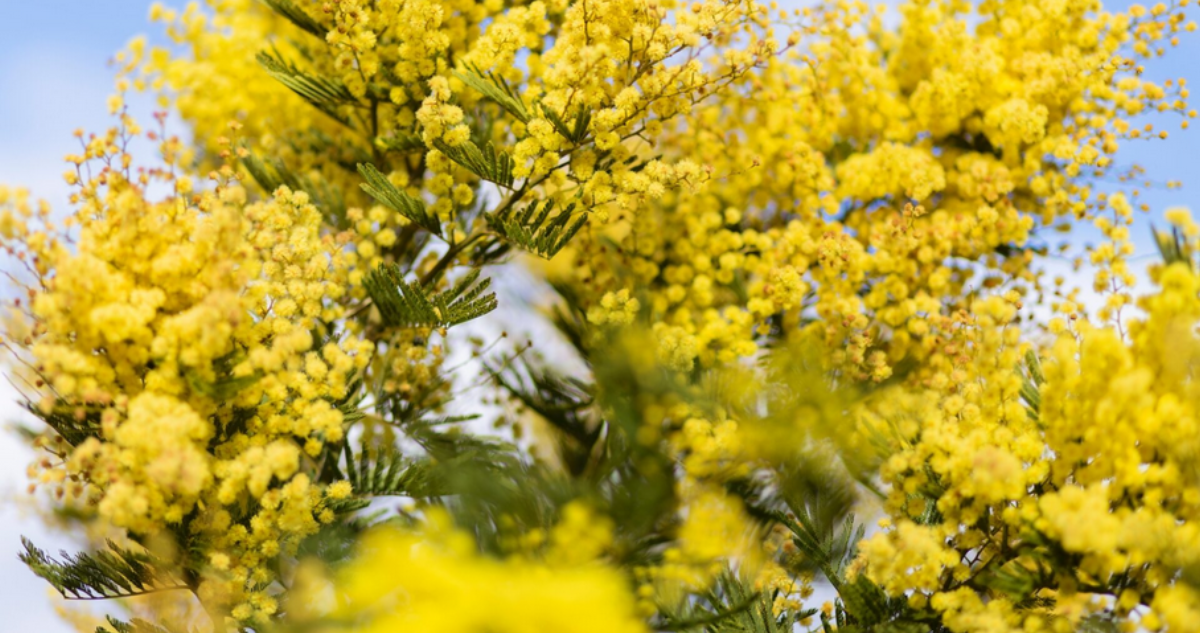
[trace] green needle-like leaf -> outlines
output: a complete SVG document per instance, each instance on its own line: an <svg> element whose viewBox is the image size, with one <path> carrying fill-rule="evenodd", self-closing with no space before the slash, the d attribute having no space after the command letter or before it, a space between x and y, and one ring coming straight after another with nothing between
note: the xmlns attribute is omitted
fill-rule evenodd
<svg viewBox="0 0 1200 633"><path fill-rule="evenodd" d="M442 229L440 221L426 209L424 202L411 196L391 183L382 173L371 164L364 163L357 166L359 172L367 182L361 185L363 190L381 203L404 216L412 222L438 236L442 236Z"/></svg>
<svg viewBox="0 0 1200 633"><path fill-rule="evenodd" d="M486 279L476 284L481 271L476 269L465 275L449 290L439 293L431 293L421 287L419 283L404 281L402 272L395 265L383 264L367 275L364 285L379 311L385 323L394 326L415 326L448 327L479 317L495 309L498 304L494 293L482 294L490 285L490 280Z"/></svg>
<svg viewBox="0 0 1200 633"><path fill-rule="evenodd" d="M574 202L552 217L550 215L555 205L554 200L548 200L540 204L535 202L527 206L523 211L515 212L510 208L487 217L492 229L510 243L522 249L548 259L552 258L565 247L587 222L588 216L584 213L571 215L575 207Z"/></svg>

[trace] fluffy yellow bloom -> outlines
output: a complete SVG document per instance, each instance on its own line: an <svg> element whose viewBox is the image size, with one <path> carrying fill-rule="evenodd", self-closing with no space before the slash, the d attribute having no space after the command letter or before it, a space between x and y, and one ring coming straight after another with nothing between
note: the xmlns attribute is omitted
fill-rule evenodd
<svg viewBox="0 0 1200 633"><path fill-rule="evenodd" d="M1012 630L1016 627L1074 626L1087 612L1066 608L1073 595L1109 594L1120 617L1141 608L1141 622L1152 629L1165 624L1169 630L1193 630L1197 601L1179 574L1200 556L1195 521L1200 492L1188 474L1196 472L1196 389L1186 374L1198 351L1194 326L1200 314L1200 279L1187 264L1175 262L1154 272L1161 289L1140 300L1145 317L1127 321L1128 339L1116 327L1078 322L1047 349L1043 361L1027 360L1025 385L1013 368L1020 366L1004 327L1013 314L1001 303L985 304L957 338L971 341L980 355L967 357L942 380L932 381L935 404L914 410L920 422L902 434L902 443L886 463L882 474L894 487L887 503L892 514L901 518L899 526L865 541L859 563L871 578L894 594L922 591L952 631ZM1049 547L1079 558L1053 579L1046 575ZM1031 608L1010 600L1056 592L1058 608ZM944 570L902 559L909 550L928 563L946 557ZM989 585L1005 592L985 603L978 592ZM1114 578L1131 578L1125 591L1111 588ZM1175 212L1173 220L1185 226L1187 217Z"/></svg>
<svg viewBox="0 0 1200 633"><path fill-rule="evenodd" d="M473 632L484 628L500 632L546 631L635 633L648 630L636 613L634 599L625 580L617 572L595 561L564 565L519 559L497 560L478 555L469 536L436 519L424 530L415 534L383 529L364 538L357 559L339 573L336 585L340 596L333 615L353 618L360 623L356 630L384 632L401 629L415 631Z"/></svg>
<svg viewBox="0 0 1200 633"><path fill-rule="evenodd" d="M756 584L769 604L737 612L800 617L814 566L848 592L821 624L941 626L956 633L1072 631L1093 614L1155 629L1190 631L1200 606L1190 580L1200 556L1195 323L1200 316L1197 225L1181 210L1167 213L1180 235L1152 276L1159 290L1134 302L1131 227L1140 205L1136 191L1099 191L1094 179L1128 180L1112 166L1123 141L1164 136L1141 117L1162 112L1193 118L1185 80L1151 81L1145 67L1185 30L1185 2L1109 12L1094 0L904 1L897 21L854 0L789 11L753 0L278 0L212 0L150 11L173 43L158 49L139 37L117 56L118 90L107 105L122 123L67 158L74 211L62 227L24 192L0 188L0 241L29 280L3 337L39 415L50 424L32 478L140 543L171 533L187 587L221 627L268 628L284 617L346 619L366 630L629 631L676 627L731 582ZM533 271L559 293L553 316L589 376L562 381L520 362L527 346L485 369L516 401L516 415L543 418L561 461L530 460L518 426L496 420L519 450L438 428L463 419L446 411L476 385L454 380L455 326L496 306L478 275L517 251L551 260ZM808 507L801 467L825 457L882 495L881 532L816 562L808 528L780 508ZM1083 255L1104 305L1090 316L1082 298L1039 272L1045 233L1087 222L1103 237ZM165 164L138 171L125 148L143 130L123 112L126 90L152 91L188 124L195 146L155 132ZM358 532L372 494L414 496L394 517L406 526L373 531L332 583L289 603L289 587L318 586L321 564L301 555L339 556L328 535ZM520 511L505 514L472 487L474 467ZM428 462L369 470L387 451L420 453ZM1056 315L1046 325L1030 324L1027 303L1041 299ZM460 532L436 505L479 518ZM597 494L609 515L571 498L580 488ZM468 335L472 359L492 346ZM512 483L510 470L546 486Z"/></svg>
<svg viewBox="0 0 1200 633"><path fill-rule="evenodd" d="M210 554L228 562L204 586L215 604L234 601L273 574L265 564L280 551L257 553L268 542L293 548L316 529L323 496L299 470L299 444L341 441L344 431L342 414L329 400L346 397L349 380L365 359L362 343L349 339L322 350L328 365L315 356L312 330L324 319L338 314L345 263L336 243L320 234L320 216L305 194L282 188L269 198L251 203L235 181L192 195L151 202L144 192L149 179L130 180L130 172L106 166L77 184L77 209L67 222L79 226L73 249L49 228L36 234L12 232L46 267L30 293L32 326L21 353L34 371L42 413L60 421L55 430L75 446L62 456L61 468L106 522L144 538L172 528L190 539L203 539ZM94 144L85 160L110 165L116 145ZM109 139L133 131L128 119ZM245 617L269 616L266 608L254 607ZM152 178L170 180L164 170Z"/></svg>

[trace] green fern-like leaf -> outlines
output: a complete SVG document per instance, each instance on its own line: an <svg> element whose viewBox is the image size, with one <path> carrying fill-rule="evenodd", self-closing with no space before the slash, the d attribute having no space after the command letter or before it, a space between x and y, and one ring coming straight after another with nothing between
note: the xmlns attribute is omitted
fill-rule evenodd
<svg viewBox="0 0 1200 633"><path fill-rule="evenodd" d="M1012 560L998 568L986 571L980 575L979 580L981 584L1004 594L1016 605L1030 598L1039 587L1039 570L1030 568L1023 560Z"/></svg>
<svg viewBox="0 0 1200 633"><path fill-rule="evenodd" d="M515 360L485 365L485 370L497 385L560 432L558 439L559 456L566 470L573 475L581 475L593 461L597 444L601 441L606 427L594 412L595 386L571 377L560 376L557 372L537 369L528 362Z"/></svg>
<svg viewBox="0 0 1200 633"><path fill-rule="evenodd" d="M369 273L364 281L364 285L379 311L385 323L394 326L415 326L448 327L476 318L493 310L497 305L495 293L483 294L490 285L489 279L478 282L480 271L476 269L465 275L451 289L438 293L431 293L421 287L419 283L404 281L402 272L394 265L384 264Z"/></svg>
<svg viewBox="0 0 1200 633"><path fill-rule="evenodd" d="M438 139L435 143L435 147L449 158L470 171L482 179L492 182L500 186L511 189L514 181L513 171L514 162L511 156L503 151L497 151L490 142L481 149L472 142L468 141L456 146L451 146Z"/></svg>
<svg viewBox="0 0 1200 633"><path fill-rule="evenodd" d="M415 134L399 132L394 132L387 136L377 137L374 144L380 149L386 151L392 151L404 153L412 152L418 150L424 150L425 146L422 140Z"/></svg>
<svg viewBox="0 0 1200 633"><path fill-rule="evenodd" d="M823 533L805 508L796 508L795 518L778 515L778 518L793 532L793 541L799 551L810 561L836 586L843 580L845 568L853 556L852 545L860 540L866 528L861 525L855 525L853 515L849 515L840 526L831 526L832 532Z"/></svg>
<svg viewBox="0 0 1200 633"><path fill-rule="evenodd" d="M302 191L308 194L312 204L317 207L332 224L337 225L345 218L346 212L345 198L339 186L330 184L318 175L304 176L295 174L280 160L274 157L263 159L248 152L241 160L243 166L251 177L269 195L284 186L295 192Z"/></svg>
<svg viewBox="0 0 1200 633"><path fill-rule="evenodd" d="M844 603L848 615L852 618L853 622L868 627L880 625L888 622L895 615L893 605L881 588L869 580L863 575L859 575L851 581L845 580L834 586L838 589L839 599Z"/></svg>
<svg viewBox="0 0 1200 633"><path fill-rule="evenodd" d="M214 381L208 381L189 371L185 375L190 388L197 393L203 394L217 401L224 401L232 398L241 391L253 385L261 379L261 375L254 375L239 377L229 377Z"/></svg>
<svg viewBox="0 0 1200 633"><path fill-rule="evenodd" d="M477 414L467 414L463 415L451 415L437 416L415 420L403 425L409 428L422 430L427 429L433 429L443 426L450 426L478 419L481 415Z"/></svg>
<svg viewBox="0 0 1200 633"><path fill-rule="evenodd" d="M344 447L347 479L351 484L355 495L360 497L369 496L396 496L425 497L437 494L435 483L431 475L431 467L427 462L413 461L396 452L372 456L365 451L356 457L347 443Z"/></svg>
<svg viewBox="0 0 1200 633"><path fill-rule="evenodd" d="M577 110L573 126L568 126L565 120L557 113L543 105L542 114L555 128L562 136L577 145L582 143L587 137L591 118L591 110L581 105Z"/></svg>
<svg viewBox="0 0 1200 633"><path fill-rule="evenodd" d="M1165 265L1170 265L1176 263L1185 263L1190 269L1194 264L1194 254L1177 227L1173 227L1170 232L1162 231L1152 227L1152 232L1159 252Z"/></svg>
<svg viewBox="0 0 1200 633"><path fill-rule="evenodd" d="M1077 629L1078 633L1117 633L1124 630L1119 620L1110 615L1101 613L1089 615L1079 622Z"/></svg>
<svg viewBox="0 0 1200 633"><path fill-rule="evenodd" d="M265 4L277 13L284 17L303 30L322 39L326 36L327 29L291 0L261 0Z"/></svg>
<svg viewBox="0 0 1200 633"><path fill-rule="evenodd" d="M271 158L264 160L252 154L248 154L240 160L249 174L262 188L266 193L272 193L282 186L286 186L294 191L302 188L299 180L278 158Z"/></svg>
<svg viewBox="0 0 1200 633"><path fill-rule="evenodd" d="M71 445L76 446L91 437L99 437L101 411L97 408L84 409L84 413L82 417L75 415L79 408L58 404L48 413L43 412L39 407L27 402L22 405L28 412L41 419Z"/></svg>
<svg viewBox="0 0 1200 633"><path fill-rule="evenodd" d="M1040 419L1040 411L1041 399L1040 388L1044 382L1044 377L1042 373L1040 362L1037 356L1032 350L1026 353L1023 371L1019 371L1022 381L1022 385L1019 393L1026 406L1028 418L1037 423Z"/></svg>
<svg viewBox="0 0 1200 633"><path fill-rule="evenodd" d="M123 622L110 616L106 616L107 626L101 625L96 628L95 633L133 633L133 627L132 623Z"/></svg>
<svg viewBox="0 0 1200 633"><path fill-rule="evenodd" d="M95 633L179 633L174 629L152 623L139 618L134 618L127 622L121 621L110 616L106 616L107 626L98 626Z"/></svg>
<svg viewBox="0 0 1200 633"><path fill-rule="evenodd" d="M865 526L855 524L853 515L848 516L840 526L830 526L827 531L823 531L804 508L796 508L794 517L777 513L776 519L792 532L793 542L799 551L812 561L837 591L849 622L867 628L894 622L903 611L903 601L891 601L881 588L864 575L848 578L845 572L848 564L855 556L855 544L862 540L865 532Z"/></svg>
<svg viewBox="0 0 1200 633"><path fill-rule="evenodd" d="M414 223L436 235L441 236L442 231L441 223L434 214L429 213L423 201L411 196L391 183L379 170L369 163L358 164L358 170L367 182L360 185L365 192L386 206L399 213Z"/></svg>
<svg viewBox="0 0 1200 633"><path fill-rule="evenodd" d="M366 395L365 393L361 392L362 380L356 379L350 383L346 391L346 396L339 400L331 400L331 402L343 415L343 420L347 423L352 423L362 419L365 415L361 408L362 402Z"/></svg>
<svg viewBox="0 0 1200 633"><path fill-rule="evenodd" d="M502 78L489 71L485 73L478 68L470 65L466 72L455 72L454 75L466 84L478 92L499 105L523 123L528 123L530 119L529 112L519 94Z"/></svg>
<svg viewBox="0 0 1200 633"><path fill-rule="evenodd" d="M57 560L35 546L28 539L21 537L25 551L18 556L35 574L45 579L67 599L96 599L121 598L168 590L189 588L165 564L149 554L120 547L110 541L107 549L92 553L69 554L61 551L62 560Z"/></svg>
<svg viewBox="0 0 1200 633"><path fill-rule="evenodd" d="M348 126L352 125L350 119L338 110L339 106L350 103L357 103L357 100L341 81L322 77L314 76L303 71L284 59L277 51L263 51L257 54L257 61L271 76L327 115Z"/></svg>
<svg viewBox="0 0 1200 633"><path fill-rule="evenodd" d="M666 631L703 631L707 633L791 633L798 620L813 615L815 611L796 613L786 612L776 617L773 610L773 596L750 588L733 573L727 571L718 577L713 587L697 596L694 600L680 608L664 609L660 616L662 620L655 628Z"/></svg>
<svg viewBox="0 0 1200 633"><path fill-rule="evenodd" d="M566 246L569 242L583 227L589 219L585 213L572 215L575 206L573 202L551 219L550 215L556 203L551 199L540 204L535 202L527 206L523 211L515 212L510 208L486 217L493 230L510 243L522 249L548 259L552 258Z"/></svg>

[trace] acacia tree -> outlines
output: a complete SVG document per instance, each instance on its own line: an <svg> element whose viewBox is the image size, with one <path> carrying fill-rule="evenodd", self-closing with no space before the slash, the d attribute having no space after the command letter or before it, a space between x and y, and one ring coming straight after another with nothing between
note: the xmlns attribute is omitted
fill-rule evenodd
<svg viewBox="0 0 1200 633"><path fill-rule="evenodd" d="M1160 135L1140 114L1190 118L1185 80L1151 83L1142 71L1186 30L1185 2L1108 13L1096 2L909 2L895 26L860 3L838 2L789 12L747 0L488 2L461 0L215 0L180 11L152 7L175 45L157 48L138 38L120 55L114 129L84 138L65 178L75 189L65 222L21 191L0 190L0 232L24 285L4 337L44 454L33 475L77 519L115 535L95 552L52 557L26 541L22 560L69 598L130 598L135 619L108 618L107 630L732 631L1060 631L1136 627L1199 630L1194 358L1199 281L1192 256L1200 231L1182 210L1169 213L1153 292L1133 310L1130 231L1137 193L1097 190L1122 142ZM533 272L555 296L544 310L571 358L538 357L553 332L513 347L478 336L500 303L492 287L520 267ZM1106 241L1087 253L1104 306L1091 315L1040 271L1054 233L1094 223ZM129 90L152 91L187 123L190 140L140 128L123 106ZM870 538L848 512L861 495L881 497L884 517ZM160 161L138 168L127 147L139 135L159 144ZM481 378L499 395L492 404L462 394ZM812 605L816 582L828 582L838 598ZM1030 318L1036 305L1060 315L1044 323Z"/></svg>

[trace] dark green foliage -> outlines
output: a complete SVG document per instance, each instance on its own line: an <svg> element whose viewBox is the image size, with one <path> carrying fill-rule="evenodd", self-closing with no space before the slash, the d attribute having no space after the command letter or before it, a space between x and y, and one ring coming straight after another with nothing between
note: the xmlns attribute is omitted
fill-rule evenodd
<svg viewBox="0 0 1200 633"><path fill-rule="evenodd" d="M328 30L291 0L261 0L277 13L286 18L298 27L317 37L324 39Z"/></svg>
<svg viewBox="0 0 1200 633"><path fill-rule="evenodd" d="M625 406L607 407L593 402L593 386L510 360L487 365L499 385L527 406L550 419L563 453L564 468L533 459L510 444L451 428L446 432L421 424L402 427L435 459L434 478L445 483L451 494L441 499L458 524L472 532L483 550L502 555L510 552L513 537L534 528L548 530L556 524L563 505L582 499L601 516L609 516L616 531L613 551L619 565L647 565L659 560L677 525L674 465L663 443L635 442L625 429L638 427L638 419L623 419L634 412ZM612 389L634 399L639 389L626 364L605 369L601 379L607 381L597 391Z"/></svg>
<svg viewBox="0 0 1200 633"><path fill-rule="evenodd" d="M256 383L262 377L258 375L252 375L240 377L225 376L215 381L208 381L201 378L192 372L187 372L186 377L190 388L197 393L205 395L217 400L227 400L236 396L238 392Z"/></svg>
<svg viewBox="0 0 1200 633"><path fill-rule="evenodd" d="M388 136L378 137L375 140L375 145L382 150L406 153L418 150L424 150L425 146L420 137L414 134L395 131Z"/></svg>
<svg viewBox="0 0 1200 633"><path fill-rule="evenodd" d="M1004 594L1015 604L1021 604L1030 598L1039 587L1040 570L1027 567L1025 562L1014 559L1001 566L988 571L979 576L978 584Z"/></svg>
<svg viewBox="0 0 1200 633"><path fill-rule="evenodd" d="M379 386L375 389L379 402L376 406L379 410L387 413L385 423L400 429L421 428L421 420L436 420L439 411L445 406L445 389L448 383L445 379L439 377L427 383L418 384L409 393L402 395L382 393ZM384 382L392 375L386 369L376 381Z"/></svg>
<svg viewBox="0 0 1200 633"><path fill-rule="evenodd" d="M606 429L597 418L593 409L595 386L569 377L561 377L554 372L538 370L526 363L487 364L486 370L497 385L560 432L558 452L568 472L577 476L584 473L593 460L597 443Z"/></svg>
<svg viewBox="0 0 1200 633"><path fill-rule="evenodd" d="M97 627L95 633L180 633L174 629L169 628L148 622L139 618L134 618L127 622L123 622L110 616L106 616L107 626L101 626Z"/></svg>
<svg viewBox="0 0 1200 633"><path fill-rule="evenodd" d="M558 114L551 109L543 106L542 111L543 115L555 128L558 133L576 145L582 144L587 137L591 119L591 110L581 105L577 110L573 126L569 126Z"/></svg>
<svg viewBox="0 0 1200 633"><path fill-rule="evenodd" d="M1118 633L1123 630L1119 622L1111 616L1106 614L1092 614L1082 620L1077 627L1078 633Z"/></svg>
<svg viewBox="0 0 1200 633"><path fill-rule="evenodd" d="M945 518L937 508L937 497L925 495L913 495L907 498L909 501L920 500L923 504L923 508L918 516L914 516L914 522L920 525L936 525L942 522Z"/></svg>
<svg viewBox="0 0 1200 633"><path fill-rule="evenodd" d="M286 168L282 161L276 158L270 158L263 160L252 154L247 154L241 161L243 165L264 191L270 194L282 186L286 186L293 190L297 190L301 188L298 180L294 174Z"/></svg>
<svg viewBox="0 0 1200 633"><path fill-rule="evenodd" d="M348 443L344 443L345 469L346 479L350 482L355 496L405 496L418 498L438 495L444 493L431 476L432 466L428 463L407 458L398 452L390 451L372 455L364 452L356 457Z"/></svg>
<svg viewBox="0 0 1200 633"><path fill-rule="evenodd" d="M587 213L572 214L576 204L570 204L551 218L555 204L552 199L539 203L535 201L518 212L508 207L486 217L492 229L510 243L522 249L548 259L560 252L588 221Z"/></svg>
<svg viewBox="0 0 1200 633"><path fill-rule="evenodd" d="M130 597L158 591L189 588L187 584L177 577L167 564L146 552L138 552L120 547L110 541L107 549L92 553L69 554L60 551L61 561L48 555L23 536L22 541L25 551L18 556L34 573L46 580L67 599L100 599Z"/></svg>
<svg viewBox="0 0 1200 633"><path fill-rule="evenodd" d="M911 614L904 599L889 598L880 587L861 574L851 578L846 573L848 564L856 555L856 545L864 536L865 526L855 524L853 515L849 515L839 525L822 528L806 508L794 508L794 514L778 513L774 517L790 530L794 544L802 555L815 566L838 592L838 630L846 630L844 625L852 625L863 631L907 631Z"/></svg>
<svg viewBox="0 0 1200 633"><path fill-rule="evenodd" d="M500 106L523 123L528 123L530 119L529 112L519 94L502 78L489 71L485 73L478 68L470 65L466 72L454 72L453 74L464 83Z"/></svg>
<svg viewBox="0 0 1200 633"><path fill-rule="evenodd" d="M374 452L364 451L356 456L347 441L337 445L327 446L321 457L320 480L324 483L348 480L353 491L350 497L335 499L326 497L323 504L342 519L321 526L319 532L303 540L297 553L300 557L315 556L328 563L343 562L350 558L362 533L374 527L393 522L404 522L408 517L403 511L398 515L383 510L358 514L370 506L372 498L394 496L429 498L446 493L441 478L434 476L432 463L424 459L406 457L392 447L382 448Z"/></svg>
<svg viewBox="0 0 1200 633"><path fill-rule="evenodd" d="M1194 265L1194 254L1177 227L1172 227L1170 234L1152 227L1152 231L1156 245L1164 264L1168 266L1175 263L1184 263L1191 269Z"/></svg>
<svg viewBox="0 0 1200 633"><path fill-rule="evenodd" d="M815 611L777 616L773 614L773 601L775 596L752 590L733 573L727 571L718 578L714 586L677 610L663 609L655 628L664 631L702 631L706 633L792 633L798 621L813 615Z"/></svg>
<svg viewBox="0 0 1200 633"><path fill-rule="evenodd" d="M497 151L489 141L482 149L470 141L466 141L456 146L451 146L438 139L435 143L435 147L453 161L470 171L483 180L489 181L505 188L511 189L514 182L513 170L514 162L510 155L502 151Z"/></svg>
<svg viewBox="0 0 1200 633"><path fill-rule="evenodd" d="M286 60L276 51L263 51L257 54L257 61L271 76L327 115L346 125L350 125L350 119L338 111L338 106L358 101L340 81L308 74Z"/></svg>
<svg viewBox="0 0 1200 633"><path fill-rule="evenodd" d="M344 197L339 187L329 184L318 176L298 176L291 171L277 158L262 159L252 154L248 154L240 160L247 171L266 193L271 194L284 185L294 192L302 191L308 194L311 201L331 223L336 224L345 217L346 209Z"/></svg>
<svg viewBox="0 0 1200 633"><path fill-rule="evenodd" d="M793 541L799 551L835 586L844 582L845 568L853 557L854 550L853 546L861 539L865 529L863 525L855 525L853 515L848 515L842 523L826 530L822 530L807 511L802 510L793 516L779 515L779 519L793 534Z"/></svg>
<svg viewBox="0 0 1200 633"><path fill-rule="evenodd" d="M1031 350L1026 353L1024 366L1020 372L1022 383L1020 395L1026 406L1028 417L1035 422L1039 422L1041 401L1040 388L1045 381L1041 368L1040 361L1035 353Z"/></svg>
<svg viewBox="0 0 1200 633"><path fill-rule="evenodd" d="M90 437L97 437L100 432L100 410L95 408L84 409L84 415L78 418L75 413L76 409L56 405L48 414L32 404L25 401L22 406L30 413L42 420L72 446L76 446Z"/></svg>
<svg viewBox="0 0 1200 633"><path fill-rule="evenodd" d="M416 326L449 327L481 316L497 308L495 293L482 294L491 285L488 279L478 282L480 271L475 269L466 274L449 289L443 292L435 293L421 287L418 282L408 282L403 279L403 274L397 266L384 263L366 276L364 286L378 309L384 322L391 326Z"/></svg>
<svg viewBox="0 0 1200 633"><path fill-rule="evenodd" d="M847 536L840 531L854 522L850 512L859 496L855 484L840 467L840 463L831 449L804 451L790 460L775 467L776 476L775 487L778 495L788 508L794 509L811 523L811 533L818 534ZM830 544L834 547L822 558L834 561L839 568L852 554L853 539L840 538Z"/></svg>
<svg viewBox="0 0 1200 633"><path fill-rule="evenodd" d="M443 235L441 224L436 216L428 212L423 201L411 196L391 183L380 171L370 164L364 163L357 166L359 172L367 182L361 185L363 190L382 204L399 213L415 224L439 236Z"/></svg>

